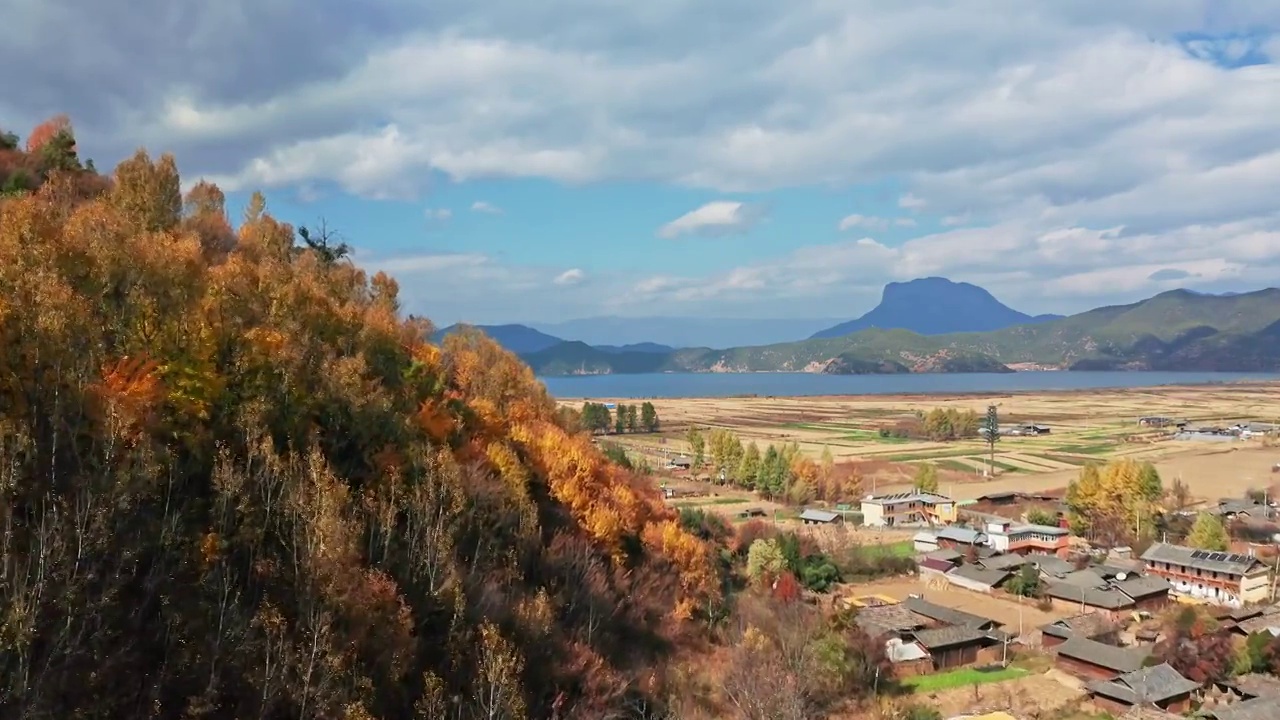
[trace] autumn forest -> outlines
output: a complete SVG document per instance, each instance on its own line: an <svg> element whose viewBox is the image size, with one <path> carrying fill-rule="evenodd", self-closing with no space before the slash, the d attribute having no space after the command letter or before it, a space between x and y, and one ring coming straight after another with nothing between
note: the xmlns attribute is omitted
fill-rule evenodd
<svg viewBox="0 0 1280 720"><path fill-rule="evenodd" d="M570 433L530 369L478 334L453 335L440 348L426 342L431 326L398 314L396 282L382 274L369 278L338 253L305 244L255 196L238 227L229 223L218 188L198 182L183 195L174 157L138 153L104 177L79 160L71 124L60 117L34 130L25 144L6 132L0 152L0 295L0 610L0 716L7 718L428 718L619 717L655 713L663 679L652 671L665 647L720 598L719 580L708 544L683 529L647 482L606 461L585 434Z"/></svg>

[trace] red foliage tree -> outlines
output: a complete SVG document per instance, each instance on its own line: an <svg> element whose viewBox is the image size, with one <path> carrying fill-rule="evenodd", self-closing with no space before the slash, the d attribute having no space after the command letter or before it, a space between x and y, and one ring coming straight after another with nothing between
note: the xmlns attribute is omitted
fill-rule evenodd
<svg viewBox="0 0 1280 720"><path fill-rule="evenodd" d="M784 570L772 584L772 595L775 600L784 603L791 603L799 600L801 595L802 589L798 581L793 573Z"/></svg>
<svg viewBox="0 0 1280 720"><path fill-rule="evenodd" d="M60 133L73 131L69 117L64 114L59 114L37 125L28 136L26 144L26 151L30 154L38 153L47 143Z"/></svg>

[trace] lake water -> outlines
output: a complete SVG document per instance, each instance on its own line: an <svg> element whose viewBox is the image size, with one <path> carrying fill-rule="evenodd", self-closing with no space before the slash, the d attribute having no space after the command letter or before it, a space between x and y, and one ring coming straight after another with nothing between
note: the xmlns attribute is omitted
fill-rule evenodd
<svg viewBox="0 0 1280 720"><path fill-rule="evenodd" d="M1061 371L976 374L829 375L809 373L683 373L627 374L541 378L552 395L559 398L671 398L694 397L854 395L932 393L941 394L1149 387L1155 386L1280 380L1280 374L1264 373Z"/></svg>

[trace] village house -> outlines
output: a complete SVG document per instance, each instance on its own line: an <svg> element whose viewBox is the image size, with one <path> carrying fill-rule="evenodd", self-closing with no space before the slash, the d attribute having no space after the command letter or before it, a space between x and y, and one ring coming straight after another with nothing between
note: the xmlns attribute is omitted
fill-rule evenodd
<svg viewBox="0 0 1280 720"><path fill-rule="evenodd" d="M992 634L972 627L957 625L918 630L914 634L915 641L929 653L934 671L940 671L979 664L989 664L999 661L1003 641Z"/></svg>
<svg viewBox="0 0 1280 720"><path fill-rule="evenodd" d="M1125 673L1111 680L1099 680L1088 683L1086 687L1093 704L1108 713L1119 715L1134 707L1154 706L1160 709L1179 714L1187 712L1191 704L1191 694L1199 688L1199 684L1183 676L1167 663L1156 665Z"/></svg>
<svg viewBox="0 0 1280 720"><path fill-rule="evenodd" d="M912 596L898 604L863 607L858 611L855 622L870 636L886 639L886 651L895 663L904 663L902 669L907 672L931 671L997 661L1010 637L999 629L998 621L943 606ZM927 660L927 664L912 647L922 650Z"/></svg>
<svg viewBox="0 0 1280 720"><path fill-rule="evenodd" d="M1230 553L1205 551L1170 544L1158 543L1147 550L1141 558L1146 564L1147 572L1164 578L1171 584L1173 593L1232 607L1239 607L1247 603L1265 601L1268 595L1268 568L1255 557Z"/></svg>
<svg viewBox="0 0 1280 720"><path fill-rule="evenodd" d="M1123 648L1079 637L1073 637L1057 646L1055 664L1060 670L1087 680L1110 680L1124 674L1140 670L1151 653L1151 646L1142 646Z"/></svg>
<svg viewBox="0 0 1280 720"><path fill-rule="evenodd" d="M1073 637L1078 637L1108 644L1116 644L1121 626L1107 614L1091 612L1065 618L1040 626L1041 636L1041 646L1047 650L1056 647Z"/></svg>
<svg viewBox="0 0 1280 720"><path fill-rule="evenodd" d="M1013 571L1006 569L988 569L980 565L972 564L964 564L945 572L945 578L953 585L977 592L989 593L1002 585L1013 575Z"/></svg>
<svg viewBox="0 0 1280 720"><path fill-rule="evenodd" d="M861 509L864 525L871 527L883 527L950 524L956 521L956 505L954 501L944 496L932 493L910 492L878 496L869 496L861 501Z"/></svg>
<svg viewBox="0 0 1280 720"><path fill-rule="evenodd" d="M1143 576L1107 568L1103 566L1094 566L1059 576L1048 576L1044 594L1051 599L1055 609L1060 611L1084 613L1093 612L1106 613L1114 620L1134 611L1156 611L1169 603L1170 584L1158 576Z"/></svg>
<svg viewBox="0 0 1280 720"><path fill-rule="evenodd" d="M803 510L799 517L803 524L833 524L842 521L842 516L838 513L825 510L811 508Z"/></svg>
<svg viewBox="0 0 1280 720"><path fill-rule="evenodd" d="M1033 552L1051 555L1064 555L1069 547L1070 535L1069 529L1051 526L1015 523L1009 520L993 520L986 522L985 531L989 546L1002 553L1025 554Z"/></svg>
<svg viewBox="0 0 1280 720"><path fill-rule="evenodd" d="M934 533L939 547L964 552L987 544L988 537L980 531L962 527L949 526L942 528Z"/></svg>

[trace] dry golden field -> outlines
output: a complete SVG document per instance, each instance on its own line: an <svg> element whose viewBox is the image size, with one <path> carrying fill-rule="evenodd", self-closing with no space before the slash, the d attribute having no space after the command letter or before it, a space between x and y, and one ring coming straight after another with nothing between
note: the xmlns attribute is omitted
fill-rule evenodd
<svg viewBox="0 0 1280 720"><path fill-rule="evenodd" d="M826 446L838 460L855 461L878 490L892 490L907 484L917 462L933 462L942 470L943 490L962 500L1004 490L1049 490L1063 488L1084 464L1122 457L1153 461L1167 482L1180 477L1198 497L1213 498L1238 495L1248 488L1268 486L1277 478L1269 471L1280 459L1280 449L1261 439L1218 442L1168 440L1168 432L1138 427L1138 416L1159 415L1188 420L1193 425L1227 425L1243 421L1280 422L1280 382L1124 389L1014 393L995 395L931 395L670 399L653 399L662 422L661 434L618 437L629 449L657 461L672 453L688 452L684 437L687 427L724 428L763 447L771 443L796 442L806 454L817 457ZM987 446L981 441L931 442L879 437L878 429L915 412L940 408L972 409L982 415L989 404L998 404L1001 424L1036 423L1051 426L1051 434L1033 437L1002 437L995 450L996 478L987 480L981 473L987 466ZM576 407L582 402L565 398L564 403Z"/></svg>

